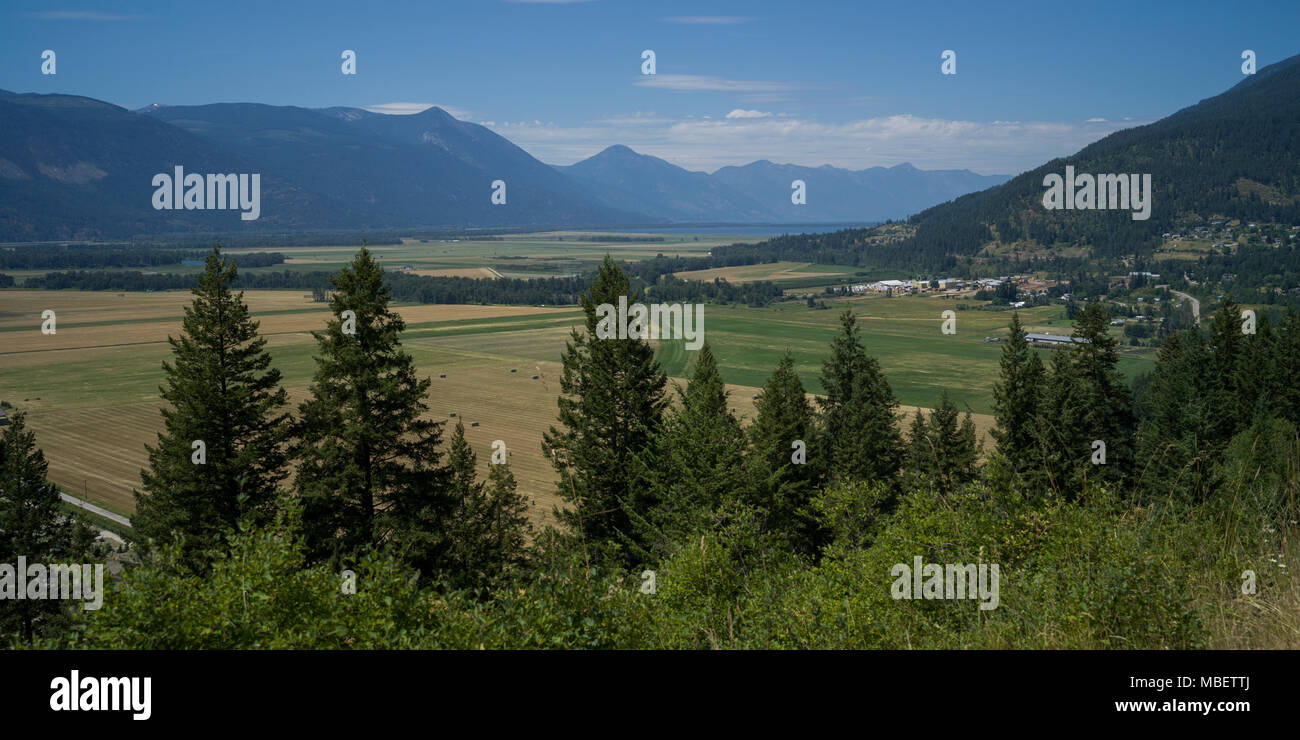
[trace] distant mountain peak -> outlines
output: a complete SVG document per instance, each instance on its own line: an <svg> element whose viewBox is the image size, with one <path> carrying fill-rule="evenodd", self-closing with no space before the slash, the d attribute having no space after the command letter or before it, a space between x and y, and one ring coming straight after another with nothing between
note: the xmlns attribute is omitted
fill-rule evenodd
<svg viewBox="0 0 1300 740"><path fill-rule="evenodd" d="M443 109L435 105L429 107L418 113L412 115L416 118L428 118L443 121L449 120L459 122L459 120Z"/></svg>

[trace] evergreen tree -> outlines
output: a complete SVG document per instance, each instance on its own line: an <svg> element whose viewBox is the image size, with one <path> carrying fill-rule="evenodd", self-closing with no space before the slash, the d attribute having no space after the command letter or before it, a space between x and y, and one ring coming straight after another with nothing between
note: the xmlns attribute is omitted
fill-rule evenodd
<svg viewBox="0 0 1300 740"><path fill-rule="evenodd" d="M961 418L958 408L944 391L940 403L930 417L928 430L936 456L936 473L949 489L955 489L973 480L976 476L979 448L974 422L969 411Z"/></svg>
<svg viewBox="0 0 1300 740"><path fill-rule="evenodd" d="M728 395L710 346L706 341L697 353L692 377L686 390L678 387L678 405L668 411L662 431L655 445L655 464L644 466L647 483L654 491L655 504L650 514L647 541L658 539L657 547L666 549L681 541L685 536L706 530L713 513L729 498L744 499L746 482L744 466L745 439L739 423L728 408Z"/></svg>
<svg viewBox="0 0 1300 740"><path fill-rule="evenodd" d="M1258 316L1255 334L1244 336L1233 372L1232 386L1236 389L1237 398L1234 405L1237 412L1235 420L1237 434L1250 429L1261 417L1268 418L1277 414L1283 394L1281 388L1283 384L1295 385L1296 375L1289 378L1280 377L1277 371L1282 360L1278 355L1281 348L1279 335L1273 331L1268 314L1261 312Z"/></svg>
<svg viewBox="0 0 1300 740"><path fill-rule="evenodd" d="M364 247L352 262L331 279L334 289L330 304L334 315L323 332L317 332L318 354L309 396L300 406L297 490L303 502L304 535L312 559L351 563L365 548L387 545L427 576L445 566L449 545L445 527L454 501L448 494L448 472L440 463L441 423L427 419L426 397L432 381L417 377L412 357L401 348L399 337L406 324L389 306L389 291L382 269Z"/></svg>
<svg viewBox="0 0 1300 740"><path fill-rule="evenodd" d="M908 432L906 467L908 471L918 475L931 475L935 474L934 459L934 453L931 447L927 421L921 408L917 408Z"/></svg>
<svg viewBox="0 0 1300 740"><path fill-rule="evenodd" d="M623 549L618 558L627 562L641 546L631 524L633 518L644 520L653 503L652 493L642 486L635 459L652 455L651 444L659 432L664 413L666 378L656 359L653 347L644 338L599 338L597 310L601 305L618 306L622 296L629 306L636 301L627 276L607 254L588 292L582 294L580 302L586 316L584 331L574 329L562 355L563 367L558 419L562 429L552 426L544 436L543 449L560 474L559 495L570 507L556 513L569 530L597 550Z"/></svg>
<svg viewBox="0 0 1300 740"><path fill-rule="evenodd" d="M140 472L145 495L136 492L135 535L162 543L183 539L187 559L194 564L201 551L219 544L224 533L248 514L254 522L266 522L274 505L276 489L285 476L285 445L289 428L286 391L280 386L281 372L271 367L265 339L257 335L258 322L251 318L242 294L230 291L238 273L234 262L222 258L217 247L208 256L191 305L185 308L180 339L169 337L174 359L163 363L166 384L159 390L167 406L161 409L164 430L157 435L158 446L148 448L150 467Z"/></svg>
<svg viewBox="0 0 1300 740"><path fill-rule="evenodd" d="M1243 379L1239 370L1244 358L1247 335L1242 334L1241 306L1233 301L1232 296L1226 296L1214 315L1210 329L1210 343L1209 368L1211 381L1207 401L1209 414L1219 422L1213 440L1214 449L1221 450L1235 434L1249 427L1254 408L1242 409L1239 404L1241 397L1239 382Z"/></svg>
<svg viewBox="0 0 1300 740"><path fill-rule="evenodd" d="M1294 426L1300 429L1300 313L1289 307L1282 322L1277 343L1276 360L1273 367L1275 379L1273 384L1277 395L1277 412L1279 416L1288 420Z"/></svg>
<svg viewBox="0 0 1300 740"><path fill-rule="evenodd" d="M504 578L517 571L527 560L527 545L532 526L527 517L528 506L525 497L517 491L517 483L508 463L492 463L486 488L488 535L486 541L487 559Z"/></svg>
<svg viewBox="0 0 1300 740"><path fill-rule="evenodd" d="M768 530L783 534L797 545L810 546L815 537L815 520L806 510L816 492L827 464L825 446L817 430L814 412L795 367L792 355L787 351L755 400L756 420L748 431L750 451L747 462L750 473L750 502L766 513ZM797 442L803 442L801 459L796 448Z"/></svg>
<svg viewBox="0 0 1300 740"><path fill-rule="evenodd" d="M1081 415L1082 408L1080 383L1071 360L1072 349L1054 349L1034 429L1034 464L1024 472L1031 489L1049 489L1063 495L1072 495L1078 491L1082 481L1083 465L1090 463L1090 438L1083 425Z"/></svg>
<svg viewBox="0 0 1300 740"><path fill-rule="evenodd" d="M1081 392L1077 398L1080 407L1073 410L1070 418L1077 418L1082 425L1081 431L1088 441L1084 457L1089 465L1082 469L1088 480L1103 480L1118 484L1126 483L1132 475L1135 457L1133 444L1136 425L1131 394L1118 368L1117 343L1108 333L1110 314L1098 305L1090 303L1078 316L1072 336L1086 340L1073 348L1072 358ZM1093 465L1091 452L1094 439L1104 441L1106 454L1105 464Z"/></svg>
<svg viewBox="0 0 1300 740"><path fill-rule="evenodd" d="M974 479L979 451L975 427L969 411L963 420L957 408L945 391L938 406L927 420L919 408L910 429L908 453L909 469L915 473L932 476L947 489L952 490Z"/></svg>
<svg viewBox="0 0 1300 740"><path fill-rule="evenodd" d="M1173 496L1186 497L1194 501L1202 500L1209 490L1213 461L1210 451L1217 421L1210 415L1208 399L1211 381L1209 353L1205 332L1197 328L1189 328L1167 338L1159 348L1148 394L1149 416L1140 427L1138 437L1139 487L1150 498L1160 500Z"/></svg>
<svg viewBox="0 0 1300 740"><path fill-rule="evenodd" d="M455 501L449 531L451 549L447 577L455 585L486 590L500 583L525 560L527 534L531 528L526 516L527 506L522 496L517 493L515 480L507 464L492 464L487 484L476 481L476 456L465 438L463 422L458 421L449 446L448 461L451 495Z"/></svg>
<svg viewBox="0 0 1300 740"><path fill-rule="evenodd" d="M80 560L90 548L90 533L61 511L58 489L46 479L48 465L41 450L36 445L35 433L26 429L25 414L17 413L0 437L0 562L12 566L20 555L30 563L44 563ZM51 599L16 599L12 592L0 600L0 635L17 634L25 642L30 642L40 628L57 622L65 602ZM27 589L28 582L26 574L16 573L12 589Z"/></svg>
<svg viewBox="0 0 1300 740"><path fill-rule="evenodd" d="M822 383L827 396L817 399L822 411L823 427L830 460L830 473L833 477L868 482L894 480L902 463L903 445L895 417L898 403L876 360L868 356L861 342L852 309L846 309L841 315L841 333L832 341L832 356L823 366Z"/></svg>
<svg viewBox="0 0 1300 740"><path fill-rule="evenodd" d="M1042 397L1035 434L1035 467L1027 477L1069 497L1078 496L1086 481L1105 481L1118 485L1125 483L1133 473L1135 420L1131 395L1117 368L1118 358L1115 341L1107 333L1109 314L1097 304L1089 304L1078 312L1072 337L1084 340L1067 349L1056 350L1051 363L1051 372ZM1094 446L1097 440L1105 444L1105 463L1093 462L1100 449Z"/></svg>
<svg viewBox="0 0 1300 740"><path fill-rule="evenodd" d="M454 433L448 446L447 467L450 478L449 483L451 495L459 500L471 498L482 491L483 485L476 481L476 471L477 457L465 438L463 421L458 418Z"/></svg>
<svg viewBox="0 0 1300 740"><path fill-rule="evenodd" d="M1033 454L1035 425L1039 410L1038 406L1045 374L1045 369L1038 355L1028 344L1025 331L1016 312L1011 319L1009 339L1002 346L1000 361L1000 380L994 384L993 391L996 426L992 433L999 452L1005 456L1015 470L1023 470L1030 462Z"/></svg>

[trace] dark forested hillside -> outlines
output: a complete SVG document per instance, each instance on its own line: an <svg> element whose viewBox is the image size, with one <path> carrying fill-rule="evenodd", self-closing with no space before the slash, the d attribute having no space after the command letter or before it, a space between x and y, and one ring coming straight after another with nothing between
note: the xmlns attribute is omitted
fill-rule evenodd
<svg viewBox="0 0 1300 740"><path fill-rule="evenodd" d="M1155 123L1117 132L1068 157L1055 159L1004 184L925 210L909 219L916 232L905 239L878 239L878 232L868 229L777 237L752 247L736 246L714 249L713 258L719 265L783 259L907 269L923 273L942 273L969 264L969 258L993 243L1047 247L1088 247L1093 258L1150 253L1159 239L1179 218L1221 216L1249 221L1300 224L1300 59L1299 55L1264 68L1221 95L1197 103ZM1133 220L1130 210L1048 210L1043 206L1044 176L1053 173L1063 175L1068 164L1078 173L1151 174L1153 194L1149 220Z"/></svg>
<svg viewBox="0 0 1300 740"><path fill-rule="evenodd" d="M1181 215L1192 213L1205 217L1216 214L1248 220L1300 223L1300 56L1264 68L1221 95L1203 101L1152 124L1114 133L1069 157L1053 160L1002 185L923 211L910 220L918 227L916 237L905 246L924 262L934 262L945 254L973 254L994 238L1003 243L1027 241L1045 245L1091 246L1095 254L1112 255L1131 253L1149 245ZM1127 210L1049 211L1042 206L1044 175L1063 172L1068 164L1078 173L1151 173L1154 196L1149 220L1135 221Z"/></svg>

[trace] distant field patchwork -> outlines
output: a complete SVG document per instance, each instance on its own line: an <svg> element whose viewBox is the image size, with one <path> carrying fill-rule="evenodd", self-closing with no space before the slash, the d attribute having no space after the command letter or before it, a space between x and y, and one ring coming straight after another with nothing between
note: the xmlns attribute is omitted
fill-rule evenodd
<svg viewBox="0 0 1300 740"><path fill-rule="evenodd" d="M158 388L162 381L161 363L171 357L167 337L177 335L189 292L136 293L0 290L0 399L28 412L56 483L119 512L130 514L141 468L148 464L144 444L153 443L160 425ZM878 358L905 411L933 407L945 391L964 409L971 410L982 437L991 426L991 394L1001 345L983 339L1005 335L1010 313L974 309L979 303L926 297L869 298L832 301L835 310L814 310L792 302L765 309L706 305L705 331L731 392L731 405L742 418L753 420L753 399L785 351L792 352L807 391L820 392L818 379L842 306L855 309L868 352ZM542 433L555 422L561 351L582 314L575 307L475 306L398 306L409 327L402 340L423 375L431 378L430 416L451 423L461 418L485 476L493 439L506 441L512 467L536 523L547 522L555 504L555 473L540 451ZM310 332L325 326L329 309L297 291L250 291L245 294L295 404L304 397L313 371L316 346ZM678 339L658 343L660 362L676 383L690 374L692 356ZM1057 334L1070 332L1059 306L1022 311L1026 323ZM1150 352L1122 349L1121 369L1128 375L1151 366ZM942 335L939 329L940 311L959 307L957 335ZM56 311L57 334L44 336L39 329L42 310Z"/></svg>

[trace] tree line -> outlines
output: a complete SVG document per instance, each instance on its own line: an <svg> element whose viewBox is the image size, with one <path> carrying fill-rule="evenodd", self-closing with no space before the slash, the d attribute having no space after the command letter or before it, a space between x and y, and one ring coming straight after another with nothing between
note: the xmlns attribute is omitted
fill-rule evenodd
<svg viewBox="0 0 1300 740"><path fill-rule="evenodd" d="M561 277L515 278L477 278L446 276L422 276L399 272L386 272L385 277L394 301L434 304L575 305L595 274ZM198 274L154 273L113 270L72 270L28 277L23 284L25 288L50 290L147 291L192 289L201 281ZM658 301L671 302L737 303L761 306L780 298L784 291L773 282L761 281L733 284L721 279L710 282L681 280L669 275L655 275L650 290ZM329 289L331 277L329 272L284 270L239 274L232 287L240 289L301 289L323 296ZM239 255L235 261L244 265L264 266L256 255ZM0 274L0 287L12 286L13 277Z"/></svg>
<svg viewBox="0 0 1300 740"><path fill-rule="evenodd" d="M0 269L32 270L37 269L70 270L92 268L151 267L177 265L186 260L203 260L207 253L203 251L168 248L102 246L104 247L42 246L40 247L0 248ZM257 252L240 255L240 264L245 267L265 267L284 263L285 257L280 253Z"/></svg>

